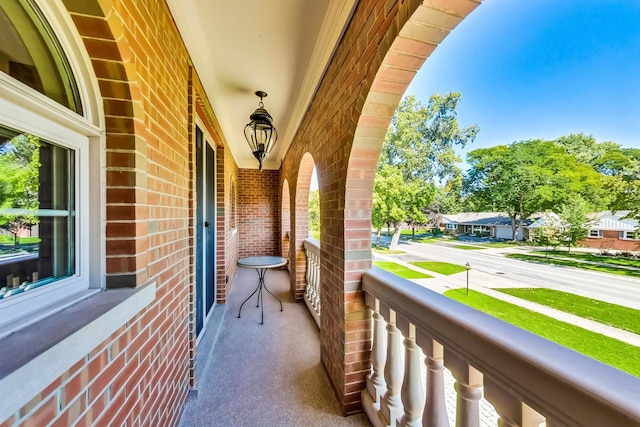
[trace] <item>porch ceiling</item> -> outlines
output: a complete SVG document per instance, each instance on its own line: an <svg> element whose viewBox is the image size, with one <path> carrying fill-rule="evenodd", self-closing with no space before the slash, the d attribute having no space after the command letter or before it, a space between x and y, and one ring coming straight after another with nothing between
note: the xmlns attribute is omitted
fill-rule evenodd
<svg viewBox="0 0 640 427"><path fill-rule="evenodd" d="M234 158L240 168L257 168L258 164L244 139L243 130L259 101L254 92L261 89L269 94L264 101L265 107L273 117L280 137L264 168L277 170L297 130L357 0L247 0L239 1L217 0L166 0L213 108Z"/></svg>

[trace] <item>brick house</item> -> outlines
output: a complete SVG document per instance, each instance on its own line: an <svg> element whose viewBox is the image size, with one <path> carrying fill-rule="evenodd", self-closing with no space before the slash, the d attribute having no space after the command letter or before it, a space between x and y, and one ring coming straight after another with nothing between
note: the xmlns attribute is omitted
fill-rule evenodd
<svg viewBox="0 0 640 427"><path fill-rule="evenodd" d="M330 1L322 16L336 16L331 29L335 37L323 38L325 59L291 66L299 73L316 70L308 82L296 73L284 79L306 87L310 97L280 114L299 117L281 129L283 150L259 173L254 162L246 163L236 136L245 124L231 121L235 99L223 94L242 92L241 108L255 107L252 93L262 81L212 80L212 64L234 64L235 56L256 54L253 50L241 51L231 40L245 38L240 21L218 21L230 36L201 41L210 17L194 15L195 5L225 15L231 2L128 0L4 0L0 5L0 141L6 152L27 141L37 140L38 186L39 243L38 262L28 265L8 258L12 271L2 278L0 306L0 426L54 425L176 426L194 379L194 358L207 315L226 299L241 256L283 254L289 257L291 295L301 301L306 289L307 258L303 246L307 237L306 210L312 168L317 167L321 198L321 236L318 267L323 311L320 320L321 361L345 416L364 409L376 426L382 418L391 426L402 417L410 424L423 415L430 425L442 425L438 414L444 401L438 379L445 366L457 377L459 417L473 424L482 388L507 424L522 425L545 418L560 424L637 425L640 421L637 379L471 310L371 268L370 215L374 174L382 141L394 111L414 75L442 39L480 3L473 0ZM418 346L424 353L430 378L426 397L418 392ZM407 353L407 380L402 383L401 336ZM260 1L245 16L261 17ZM316 39L311 38L305 48L315 49ZM293 15L301 23L311 16ZM257 65L251 77L262 74Z"/></svg>
<svg viewBox="0 0 640 427"><path fill-rule="evenodd" d="M640 241L638 237L639 226L637 220L626 218L630 211L620 211L614 212L606 211L593 214L589 229L589 233L587 239L579 243L583 246L604 250L625 251L636 251L640 250Z"/></svg>

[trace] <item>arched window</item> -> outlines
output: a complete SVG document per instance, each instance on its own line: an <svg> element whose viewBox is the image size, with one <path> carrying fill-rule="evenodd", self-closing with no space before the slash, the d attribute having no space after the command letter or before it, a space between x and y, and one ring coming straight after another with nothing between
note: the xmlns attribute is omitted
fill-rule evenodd
<svg viewBox="0 0 640 427"><path fill-rule="evenodd" d="M101 133L85 116L76 77L51 24L53 18L44 12L45 7L52 16L50 5L43 1L41 10L36 1L2 0L0 7L0 336L33 322L87 294L90 284L90 272L95 269L89 263L100 263L99 259L90 260L90 256L99 245L99 227L90 224L90 219L100 225L99 200L90 202L90 193L98 187L99 175L90 172L90 160L99 159L99 144L90 144ZM100 287L101 280L93 281L93 287Z"/></svg>

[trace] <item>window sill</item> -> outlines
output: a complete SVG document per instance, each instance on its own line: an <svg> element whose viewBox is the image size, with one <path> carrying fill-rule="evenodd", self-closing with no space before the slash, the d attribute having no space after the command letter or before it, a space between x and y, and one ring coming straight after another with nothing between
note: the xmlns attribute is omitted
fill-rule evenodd
<svg viewBox="0 0 640 427"><path fill-rule="evenodd" d="M0 421L5 420L65 372L75 363L84 357L134 316L154 301L156 294L156 285L152 283L139 288L114 290L99 292L16 333L0 339L0 346L3 350L2 364L0 364L0 397Z"/></svg>

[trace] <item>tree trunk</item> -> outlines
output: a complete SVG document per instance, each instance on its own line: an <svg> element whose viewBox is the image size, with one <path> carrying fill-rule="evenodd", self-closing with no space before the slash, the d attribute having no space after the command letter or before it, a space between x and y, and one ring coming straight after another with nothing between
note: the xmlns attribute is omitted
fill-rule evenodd
<svg viewBox="0 0 640 427"><path fill-rule="evenodd" d="M381 235L381 228L378 228L377 231L376 236L377 234L377 240L376 245L378 246L380 245Z"/></svg>
<svg viewBox="0 0 640 427"><path fill-rule="evenodd" d="M389 248L390 250L394 250L398 248L397 247L399 243L400 234L401 230L401 223L399 222L395 224L394 229L394 233L391 240Z"/></svg>

